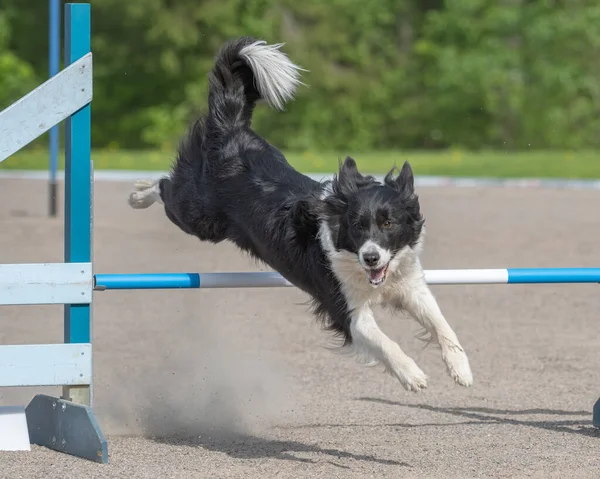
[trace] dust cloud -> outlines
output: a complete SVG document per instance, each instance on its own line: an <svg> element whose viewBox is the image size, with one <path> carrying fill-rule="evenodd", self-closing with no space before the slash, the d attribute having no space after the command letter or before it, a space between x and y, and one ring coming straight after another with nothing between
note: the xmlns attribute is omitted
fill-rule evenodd
<svg viewBox="0 0 600 479"><path fill-rule="evenodd" d="M179 341L167 351L144 351L145 357L136 357L133 362L138 364L127 371L127 381L114 381L123 373L113 372L110 385L103 385L98 390L97 412L101 426L107 435L142 435L148 437L188 437L209 435L213 437L223 437L245 434L256 434L282 417L293 408L286 384L286 376L278 361L263 351L252 352L248 342L202 322L186 326L182 331Z"/></svg>

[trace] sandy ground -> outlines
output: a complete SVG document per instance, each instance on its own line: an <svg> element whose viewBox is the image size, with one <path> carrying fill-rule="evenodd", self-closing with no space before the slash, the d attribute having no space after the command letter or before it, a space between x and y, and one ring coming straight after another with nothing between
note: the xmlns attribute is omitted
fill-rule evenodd
<svg viewBox="0 0 600 479"><path fill-rule="evenodd" d="M470 357L476 381L470 390L455 386L446 374L437 350L413 339L419 328L411 319L380 314L380 324L429 375L429 388L419 395L407 392L378 368L364 368L327 350L329 338L306 312L305 295L294 289L205 290L142 292L99 292L95 294L94 325L96 410L109 443L109 465L100 465L37 447L28 453L0 453L0 476L8 478L304 478L335 478L600 477L600 434L591 425L591 408L600 395L599 290L597 285L436 286L434 292ZM428 268L583 266L600 266L598 206L600 191L422 188L420 192L429 230L423 264ZM250 271L259 268L228 245L206 246L172 227L159 208L136 212L125 205L129 184L100 182L95 185L95 272ZM0 180L0 263L62 261L62 219L46 218L46 183L28 180ZM62 307L43 306L2 308L0 343L62 342ZM0 389L0 404L26 404L37 391L61 394L54 389Z"/></svg>

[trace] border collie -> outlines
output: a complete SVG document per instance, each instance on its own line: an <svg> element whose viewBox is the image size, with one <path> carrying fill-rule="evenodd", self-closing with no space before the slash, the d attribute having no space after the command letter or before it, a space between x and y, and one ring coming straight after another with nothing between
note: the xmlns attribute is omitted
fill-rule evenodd
<svg viewBox="0 0 600 479"><path fill-rule="evenodd" d="M282 44L269 45L263 41L245 37L228 43L221 49L209 78L208 113L192 125L189 135L182 143L170 174L156 182L139 180L129 198L130 207L141 209L157 202L164 205L166 216L184 232L214 244L227 240L269 266L311 297L315 316L322 320L325 327L342 339L341 350L351 352L360 363L372 365L380 364L408 390L419 391L427 386L427 377L411 358L379 328L372 310L373 304L383 304L408 313L422 325L429 340L438 344L449 375L461 386L470 386L473 379L468 359L455 333L444 317L426 283L419 259L423 243L424 225L410 165L405 163L397 175L394 167L381 183L371 176L362 176L353 158L346 158L332 181L317 182L292 168L281 152L251 129L251 119L256 103L263 99L275 110L283 110L285 102L291 100L300 81L300 69L280 49Z"/></svg>

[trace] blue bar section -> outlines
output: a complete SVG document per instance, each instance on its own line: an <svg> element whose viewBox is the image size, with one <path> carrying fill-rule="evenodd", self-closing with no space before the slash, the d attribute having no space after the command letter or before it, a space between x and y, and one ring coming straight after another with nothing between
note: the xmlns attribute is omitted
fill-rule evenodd
<svg viewBox="0 0 600 479"><path fill-rule="evenodd" d="M99 274L95 275L95 284L97 288L108 289L177 289L179 288L192 289L200 288L200 275L197 273L157 273L153 274Z"/></svg>
<svg viewBox="0 0 600 479"><path fill-rule="evenodd" d="M56 75L59 71L60 49L60 26L61 22L60 15L60 0L49 0L49 77ZM56 184L56 177L58 160L59 138L59 125L55 125L50 131L50 184Z"/></svg>
<svg viewBox="0 0 600 479"><path fill-rule="evenodd" d="M64 228L65 248L65 262L90 262L91 257L91 108L88 104L65 121L65 146L66 150L65 167L65 224ZM65 7L65 65L68 66L90 52L91 37L90 5L67 3ZM65 305L64 322L64 343L87 343L91 341L90 305Z"/></svg>
<svg viewBox="0 0 600 479"><path fill-rule="evenodd" d="M600 268L508 268L508 284L539 283L600 283Z"/></svg>

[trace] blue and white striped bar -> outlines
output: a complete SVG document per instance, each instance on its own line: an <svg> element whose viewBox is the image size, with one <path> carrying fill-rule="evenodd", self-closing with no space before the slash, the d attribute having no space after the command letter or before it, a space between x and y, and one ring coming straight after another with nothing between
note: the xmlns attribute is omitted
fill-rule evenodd
<svg viewBox="0 0 600 479"><path fill-rule="evenodd" d="M95 274L95 290L174 289L223 288L252 288L289 287L293 285L276 272L233 272L229 273L165 273L133 274ZM590 283L600 283L600 268L512 268L510 269L469 269L447 270L426 270L425 275L427 283L433 285L478 284Z"/></svg>
<svg viewBox="0 0 600 479"><path fill-rule="evenodd" d="M449 270L427 270L425 274L428 284L440 285L463 284L537 284L560 283L600 283L600 268L510 268L506 269L471 269Z"/></svg>
<svg viewBox="0 0 600 479"><path fill-rule="evenodd" d="M209 288L248 288L287 287L294 286L276 272L235 272L231 273L161 273L139 274L95 274L95 290L125 290L148 289L186 289Z"/></svg>

